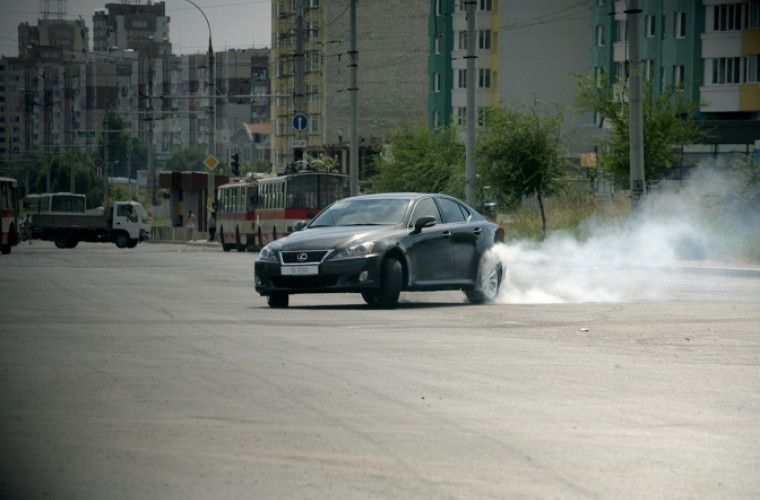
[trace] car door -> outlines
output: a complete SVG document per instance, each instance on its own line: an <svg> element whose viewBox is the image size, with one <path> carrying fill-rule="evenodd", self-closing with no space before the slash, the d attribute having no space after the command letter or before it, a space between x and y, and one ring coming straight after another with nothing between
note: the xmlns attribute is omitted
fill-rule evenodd
<svg viewBox="0 0 760 500"><path fill-rule="evenodd" d="M422 229L420 233L411 235L412 241L409 251L412 268L411 281L416 285L434 284L439 282L452 280L454 275L453 256L451 234L448 225L444 224L438 207L432 197L427 197L419 200L414 207L410 223L412 227L415 221L424 216L433 216L436 220L436 225Z"/></svg>
<svg viewBox="0 0 760 500"><path fill-rule="evenodd" d="M455 200L443 197L437 198L442 215L451 235L453 266L453 279L470 282L476 279L480 257L478 253L478 240L481 236L484 229L477 221L471 221L469 211Z"/></svg>

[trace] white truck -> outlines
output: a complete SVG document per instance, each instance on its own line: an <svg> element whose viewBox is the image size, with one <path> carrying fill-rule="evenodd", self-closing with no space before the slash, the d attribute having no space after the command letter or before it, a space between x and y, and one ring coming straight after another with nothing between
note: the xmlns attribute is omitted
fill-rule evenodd
<svg viewBox="0 0 760 500"><path fill-rule="evenodd" d="M80 242L113 242L120 248L134 248L138 242L146 240L150 238L151 221L148 213L142 205L133 201L117 201L108 206L102 214L95 215L81 214L38 214L33 217L32 224L32 237L44 240L53 241L58 248L73 248Z"/></svg>

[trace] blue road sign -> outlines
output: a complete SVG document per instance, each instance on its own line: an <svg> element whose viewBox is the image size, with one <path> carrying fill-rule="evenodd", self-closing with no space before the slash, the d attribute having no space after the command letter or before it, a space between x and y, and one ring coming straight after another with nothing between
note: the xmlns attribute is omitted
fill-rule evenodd
<svg viewBox="0 0 760 500"><path fill-rule="evenodd" d="M294 116L293 121L293 128L296 130L305 130L308 126L308 118L305 114L299 113Z"/></svg>

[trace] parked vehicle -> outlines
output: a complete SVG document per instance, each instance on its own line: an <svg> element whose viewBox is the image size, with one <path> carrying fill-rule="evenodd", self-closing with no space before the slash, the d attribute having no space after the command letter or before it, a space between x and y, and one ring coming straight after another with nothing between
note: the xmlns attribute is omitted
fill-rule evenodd
<svg viewBox="0 0 760 500"><path fill-rule="evenodd" d="M411 193L394 193L361 196L343 199L327 207L307 225L302 222L296 224L293 234L264 246L255 264L255 289L260 295L266 296L270 307L288 307L290 294L338 292L357 292L370 305L383 308L395 308L401 291L421 291L462 289L471 303L492 302L498 294L502 273L499 262L484 262L485 253L497 242L503 241L505 231L496 224L490 222L465 203L446 195Z"/></svg>
<svg viewBox="0 0 760 500"><path fill-rule="evenodd" d="M216 224L218 237L224 251L229 251L234 248L239 251L253 251L292 232L293 224L299 220L313 218L324 206L349 195L349 180L347 175L304 170L271 177L252 177L239 182L227 184L219 187L217 191Z"/></svg>
<svg viewBox="0 0 760 500"><path fill-rule="evenodd" d="M16 179L0 177L0 221L1 229L0 252L3 254L9 254L12 247L18 244L20 237L19 214L19 202L18 183Z"/></svg>
<svg viewBox="0 0 760 500"><path fill-rule="evenodd" d="M29 194L24 197L23 205L24 213L30 213L33 217L39 214L82 214L86 213L86 195L77 193L43 193L39 194Z"/></svg>
<svg viewBox="0 0 760 500"><path fill-rule="evenodd" d="M131 201L120 201L114 203L106 208L103 214L96 215L78 214L37 214L33 220L33 234L35 238L53 241L58 248L73 248L80 242L113 242L120 248L133 248L141 241L147 240L150 236L151 220L145 208L137 202Z"/></svg>

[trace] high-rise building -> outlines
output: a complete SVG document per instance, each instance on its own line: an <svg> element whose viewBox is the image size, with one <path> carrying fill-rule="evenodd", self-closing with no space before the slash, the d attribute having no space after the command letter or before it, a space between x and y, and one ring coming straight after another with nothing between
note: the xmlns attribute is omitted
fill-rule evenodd
<svg viewBox="0 0 760 500"><path fill-rule="evenodd" d="M105 10L96 11L93 17L93 30L94 50L102 52L131 49L140 52L142 56L157 57L172 54L172 46L170 40L169 25L170 19L165 13L165 2L149 2L145 4L121 3L110 3L105 5Z"/></svg>

